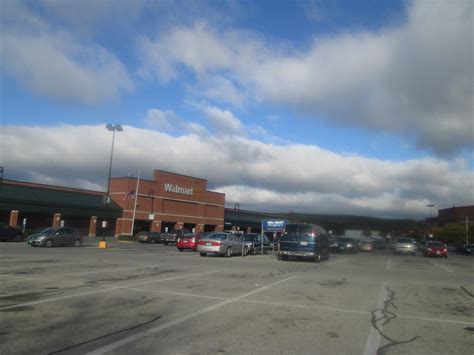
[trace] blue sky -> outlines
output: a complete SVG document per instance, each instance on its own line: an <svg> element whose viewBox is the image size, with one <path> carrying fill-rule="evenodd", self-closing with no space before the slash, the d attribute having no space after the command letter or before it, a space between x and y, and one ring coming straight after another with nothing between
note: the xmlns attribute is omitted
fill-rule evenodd
<svg viewBox="0 0 474 355"><path fill-rule="evenodd" d="M426 215L426 204L433 203L440 208L474 203L474 176L473 61L472 54L473 6L471 1L280 1L56 1L10 1L2 2L0 44L1 104L0 159L8 178L105 190L105 164L110 135L103 127L106 122L121 123L126 129L117 138L114 175L135 174L139 167L150 177L154 168L208 178L209 187L226 193L229 206L238 200L242 208L277 211L295 211L420 218ZM50 140L44 145L33 145L44 136Z"/></svg>

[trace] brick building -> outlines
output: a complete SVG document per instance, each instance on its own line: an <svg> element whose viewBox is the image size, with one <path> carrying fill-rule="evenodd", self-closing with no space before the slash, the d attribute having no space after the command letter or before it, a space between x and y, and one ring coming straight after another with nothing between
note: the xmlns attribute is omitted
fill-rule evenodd
<svg viewBox="0 0 474 355"><path fill-rule="evenodd" d="M438 225L442 226L449 223L464 223L467 217L471 224L474 220L474 205L470 206L455 207L444 209L438 210Z"/></svg>
<svg viewBox="0 0 474 355"><path fill-rule="evenodd" d="M113 201L123 209L122 216L116 220L116 235L132 233L132 219L134 223L133 234L140 230L148 230L165 232L172 229L188 229L196 232L215 231L222 231L224 227L225 201L225 194L207 190L207 180L154 169L153 179L151 180L128 177L113 178L110 182L110 195Z"/></svg>

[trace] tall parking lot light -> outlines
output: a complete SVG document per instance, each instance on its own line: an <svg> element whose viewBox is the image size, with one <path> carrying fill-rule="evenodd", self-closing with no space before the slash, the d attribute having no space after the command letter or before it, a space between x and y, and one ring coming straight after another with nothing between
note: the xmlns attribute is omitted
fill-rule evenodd
<svg viewBox="0 0 474 355"><path fill-rule="evenodd" d="M124 130L120 124L111 125L113 124L107 123L106 127L108 131L112 131L113 135L112 136L112 141L109 165L107 184L107 190L105 198L106 215L104 228L103 229L103 233L102 240L99 245L100 248L106 248L106 244L105 239L108 215L111 200L110 199L110 184L112 164L114 147L115 133L116 131L121 132Z"/></svg>
<svg viewBox="0 0 474 355"><path fill-rule="evenodd" d="M432 207L436 206L433 204L429 204L425 206L429 207L430 211L430 218L432 218Z"/></svg>

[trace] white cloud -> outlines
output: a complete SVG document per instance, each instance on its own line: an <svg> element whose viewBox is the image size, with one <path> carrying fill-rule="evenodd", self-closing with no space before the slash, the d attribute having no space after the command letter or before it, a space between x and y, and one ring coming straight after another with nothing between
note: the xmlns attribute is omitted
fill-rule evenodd
<svg viewBox="0 0 474 355"><path fill-rule="evenodd" d="M203 106L202 110L208 120L215 130L219 132L231 134L238 133L242 130L242 123L231 111L227 110L223 110L217 107L213 106Z"/></svg>
<svg viewBox="0 0 474 355"><path fill-rule="evenodd" d="M129 173L135 174L140 166L145 178L150 178L153 169L161 169L209 179L210 188L225 192L229 203L239 201L242 207L265 211L300 211L322 213L344 213L413 218L426 216L426 204L434 203L438 208L471 204L474 199L474 174L461 159L451 162L435 159L422 159L399 162L391 162L361 157L336 154L314 146L302 145L277 146L235 136L215 137L192 134L175 137L155 131L124 126L124 131L116 134L113 168L113 176L125 176ZM110 149L111 134L102 126L65 126L39 127L4 126L2 140L5 147L9 147L9 154L4 158L5 178L15 178L82 187L100 186L105 187ZM39 136L46 144L37 144Z"/></svg>
<svg viewBox="0 0 474 355"><path fill-rule="evenodd" d="M408 8L406 23L377 32L343 33L314 38L314 42L306 50L296 51L284 45L276 46L248 32L232 30L218 31L202 21L190 27L176 27L155 39L142 39L143 71L153 74L165 82L179 78L182 68L190 70L197 78L207 75L215 75L234 81L256 100L286 105L297 111L317 117L324 117L340 124L358 125L369 129L413 137L420 148L432 150L440 155L451 154L463 149L473 149L474 143L473 43L472 1L414 1Z"/></svg>
<svg viewBox="0 0 474 355"><path fill-rule="evenodd" d="M20 5L14 6L10 4L1 19L8 18L2 26L2 40L0 44L0 68L28 89L37 94L62 101L92 104L119 97L122 92L127 92L133 90L133 85L125 67L116 56L101 46L91 43L82 43L67 32L53 29L28 10ZM18 22L13 21L9 16L14 16Z"/></svg>
<svg viewBox="0 0 474 355"><path fill-rule="evenodd" d="M152 126L161 130L168 131L174 127L173 123L177 123L183 120L175 113L171 110L167 110L163 111L159 109L149 109L146 116L145 121L146 125Z"/></svg>

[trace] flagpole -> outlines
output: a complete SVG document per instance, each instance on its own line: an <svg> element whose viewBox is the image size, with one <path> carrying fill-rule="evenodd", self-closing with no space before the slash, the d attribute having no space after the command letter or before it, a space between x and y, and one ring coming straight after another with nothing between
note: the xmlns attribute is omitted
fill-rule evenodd
<svg viewBox="0 0 474 355"><path fill-rule="evenodd" d="M141 169L139 168L137 181L135 197L133 213L131 228L131 236L133 236L134 226L135 217L136 213L137 201L138 197L139 187L140 175Z"/></svg>

